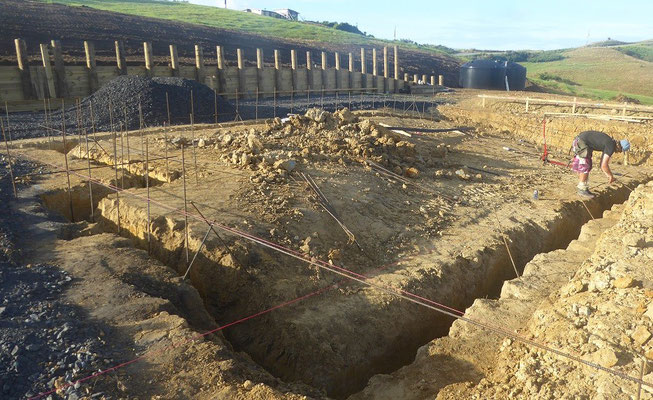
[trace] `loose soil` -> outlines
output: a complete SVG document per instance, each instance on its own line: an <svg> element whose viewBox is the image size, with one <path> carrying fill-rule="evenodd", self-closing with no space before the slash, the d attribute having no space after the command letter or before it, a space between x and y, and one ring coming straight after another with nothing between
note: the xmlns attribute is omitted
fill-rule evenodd
<svg viewBox="0 0 653 400"><path fill-rule="evenodd" d="M184 326L167 335L152 333L159 343L233 321L305 295L311 297L224 330L224 337L205 341L186 356L172 363L174 352L161 357L149 370L127 369L128 392L174 398L169 389L177 387L182 395L202 396L228 389L242 395L262 383L269 396L327 396L343 398L364 389L371 376L389 373L412 362L419 347L448 334L453 319L280 254L226 232L223 226L249 233L296 251L305 257L322 260L368 277L371 283L402 289L464 311L478 298L499 296L503 282L515 276L511 255L520 274L533 274L527 265L536 254L562 248L578 237L582 224L629 197L631 187L647 181L645 162L636 167L612 164L622 185L591 184L598 197L583 203L575 196L575 176L565 168L541 164L538 130L507 131L478 121L477 114L516 122L536 117L494 112L472 105L476 91L440 95L461 105L441 106L435 120L387 110L354 114L345 109L332 114L318 109L285 120L269 119L265 124L155 128L116 136L100 133L90 138L89 152L83 137L66 145L46 138L13 142L14 155L40 161L41 169L24 195L76 223L67 227L64 239L53 241L56 251L32 251L30 257L52 259L88 280L87 289L112 276L171 306L137 310L122 318L112 306L98 314L112 326L123 327L115 345L144 350L150 343L133 325L164 311L165 326ZM452 352L440 358L452 379L473 381L481 375ZM356 241L319 204L300 174L310 174ZM118 195L94 183L92 208L87 179L89 161L94 179L126 189ZM109 286L93 296L114 296L129 308L132 298ZM220 238L207 232L207 224L197 218L190 201L210 220L215 220ZM46 174L63 166L65 152L73 173L69 195L65 174ZM181 302L173 287L193 294L191 303ZM182 275L199 249L186 284L174 275ZM562 160L566 158L562 139L552 156ZM189 239L186 247L184 191L187 199ZM152 378L154 387L133 385ZM469 376L452 376L463 368L471 371ZM387 127L413 132L410 138ZM85 269L109 273L96 277ZM25 247L37 250L39 239ZM148 168L143 167L147 142ZM426 385L428 396L438 393ZM303 382L292 387L282 382ZM125 163L117 170L108 167Z"/></svg>

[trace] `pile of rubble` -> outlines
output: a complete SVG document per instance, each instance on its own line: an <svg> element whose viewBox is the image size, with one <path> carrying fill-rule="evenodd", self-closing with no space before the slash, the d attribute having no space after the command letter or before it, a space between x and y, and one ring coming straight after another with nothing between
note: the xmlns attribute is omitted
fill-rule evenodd
<svg viewBox="0 0 653 400"><path fill-rule="evenodd" d="M316 108L307 111L305 115L294 115L284 119L277 118L269 120L263 130L259 131L253 128L245 135L241 134L222 133L211 139L199 139L197 145L203 147L212 146L222 153L221 160L233 166L250 169L258 173L253 178L255 182L265 181L270 182L283 180L285 176L303 164L322 161L344 164L369 160L380 164L396 173L413 178L417 177L421 168L438 166L438 160L446 157L447 149L445 145L441 144L430 149L419 149L400 134L367 119L361 119L345 108L333 113Z"/></svg>

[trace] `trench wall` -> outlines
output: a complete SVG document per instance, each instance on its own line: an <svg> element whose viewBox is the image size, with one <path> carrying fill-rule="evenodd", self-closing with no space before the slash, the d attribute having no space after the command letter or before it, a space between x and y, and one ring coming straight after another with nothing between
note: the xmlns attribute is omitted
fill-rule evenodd
<svg viewBox="0 0 653 400"><path fill-rule="evenodd" d="M627 138L631 143L631 150L628 155L628 162L632 165L653 165L653 135L653 122L633 123L618 121L606 121L579 117L575 118L556 118L547 117L546 122L546 143L548 147L558 151L566 157L576 135L583 131L590 130L602 131L617 139ZM439 111L448 119L464 125L471 125L492 133L499 133L526 140L537 145L541 154L544 145L543 132L544 128L542 115L511 112L497 112L496 110L453 106L438 106ZM623 154L614 154L614 161L623 162ZM567 161L570 157L559 161ZM594 154L598 158L601 154Z"/></svg>

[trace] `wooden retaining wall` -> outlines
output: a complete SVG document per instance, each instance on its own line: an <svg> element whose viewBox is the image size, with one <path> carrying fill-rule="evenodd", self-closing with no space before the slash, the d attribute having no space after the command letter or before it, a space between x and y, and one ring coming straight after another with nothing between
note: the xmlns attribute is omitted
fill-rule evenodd
<svg viewBox="0 0 653 400"><path fill-rule="evenodd" d="M85 65L66 65L61 50L61 43L55 40L40 45L39 64L35 64L33 54L31 64L26 53L26 43L21 39L14 39L18 62L16 66L0 66L0 104L9 103L13 109L34 109L42 105L44 99L75 98L87 96L112 79L121 75L156 76L177 76L200 81L225 96L232 98L237 96L242 98L284 96L312 91L331 93L337 90L356 92L361 91L387 93L397 92L412 84L406 77L400 80L398 50L394 45L394 76L390 77L390 69L388 65L388 48L383 48L383 70L380 75L377 70L377 51L362 49L358 62L349 52L348 68L341 68L341 55L322 52L319 66L308 54L306 65L298 65L296 50L291 50L291 67L283 66L279 63L279 52L275 50L275 64L267 67L263 62L263 51L258 48L256 53L257 63L255 67L244 66L242 49L238 49L236 64L227 65L222 46L217 46L212 55L217 64L206 66L205 54L199 45L195 45L195 65L180 65L175 44L170 46L170 54L165 55L169 62L167 66L155 65L151 42L143 43L143 65L126 65L124 45L119 41L115 42L116 65L97 65L95 58L95 47L92 42L84 41ZM366 71L365 60L372 53L373 71Z"/></svg>

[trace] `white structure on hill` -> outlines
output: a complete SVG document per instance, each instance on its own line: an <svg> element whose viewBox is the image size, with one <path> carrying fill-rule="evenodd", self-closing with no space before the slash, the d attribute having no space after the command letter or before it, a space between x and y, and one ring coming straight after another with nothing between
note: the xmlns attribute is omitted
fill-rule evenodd
<svg viewBox="0 0 653 400"><path fill-rule="evenodd" d="M285 8L287 9L279 9L273 10L277 13L284 17L285 19L297 21L299 18L299 13L296 11L289 9Z"/></svg>
<svg viewBox="0 0 653 400"><path fill-rule="evenodd" d="M298 19L299 13L293 10L289 9L280 9L272 11L269 10L249 8L243 11L248 12L255 14L277 18L282 19L294 20L297 21Z"/></svg>

